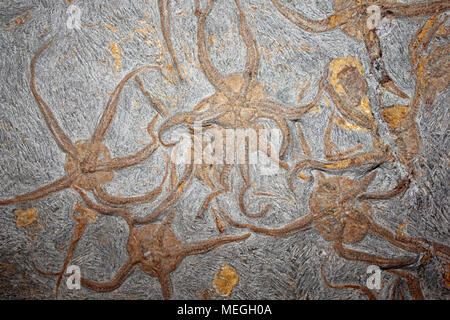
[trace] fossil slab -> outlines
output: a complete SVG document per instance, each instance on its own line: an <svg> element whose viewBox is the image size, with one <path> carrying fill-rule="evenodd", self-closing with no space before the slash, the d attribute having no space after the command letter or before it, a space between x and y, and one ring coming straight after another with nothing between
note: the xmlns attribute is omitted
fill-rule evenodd
<svg viewBox="0 0 450 320"><path fill-rule="evenodd" d="M5 299L378 299L449 299L450 273L448 178L449 68L449 4L445 1L295 1L277 0L41 1L8 0L0 3L0 90L0 298Z"/></svg>

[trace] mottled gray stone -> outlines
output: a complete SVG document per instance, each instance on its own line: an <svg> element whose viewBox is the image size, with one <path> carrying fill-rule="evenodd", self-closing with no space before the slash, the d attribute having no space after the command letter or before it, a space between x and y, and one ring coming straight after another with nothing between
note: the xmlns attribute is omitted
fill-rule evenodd
<svg viewBox="0 0 450 320"><path fill-rule="evenodd" d="M157 30L156 37L163 43L156 1L86 1L73 1L82 11L81 22L99 26L82 25L81 30L69 30L66 25L68 4L64 1L7 1L0 2L0 198L4 199L33 190L62 176L65 156L52 138L30 90L30 62L33 56L52 36L56 39L37 61L36 80L38 91L53 111L64 130L72 141L89 138L108 101L108 94L125 74L142 65L158 63L159 55L164 54L162 61L171 65L170 56L160 51L150 35L130 34L141 26L137 21L148 19ZM333 284L356 283L365 284L367 264L350 262L338 257L317 231L312 229L286 238L278 239L255 234L243 242L228 244L208 253L186 258L172 274L175 299L198 299L197 290L212 289L211 280L223 264L231 264L237 271L241 278L230 299L358 299L366 297L356 290L334 290L325 285L320 273L321 264L326 258L325 273ZM354 56L361 61L368 83L372 107L380 123L380 108L375 98L380 90L370 71L369 60L363 42L352 39L339 29L321 34L312 34L299 29L283 17L268 0L242 0L242 6L259 46L264 47L258 81L264 83L268 96L282 103L295 106L297 90L310 78L312 86L305 92L304 102L310 102L317 92L317 84L327 62L334 58ZM53 299L56 279L36 273L31 264L55 273L62 266L75 224L71 214L79 196L73 190L66 190L37 201L0 207L0 263L9 263L18 271L7 277L0 275L0 299ZM390 200L373 202L374 220L395 232L401 223L407 221L407 234L449 245L448 156L449 93L447 89L417 119L424 146L415 167L423 173L402 197ZM144 72L141 77L146 87L155 96L167 95L179 99L176 108L171 100L165 99L174 112L190 110L203 98L215 92L197 66L197 19L194 14L194 0L172 1L172 41L180 63L187 71L186 80L177 87L170 85L155 71ZM80 265L83 277L100 281L110 280L127 258L126 245L128 226L118 218L100 216L96 224L89 225L75 252L71 264ZM119 110L105 139L114 157L135 153L143 146L135 141L150 141L142 127L156 114L134 82L129 81L120 99ZM245 62L245 48L238 31L238 14L233 1L219 0L208 17L205 31L217 38L209 49L212 61L222 74L242 72ZM412 95L416 85L407 49L410 40L425 19L396 19L391 27L396 31L381 34L383 57L389 73L399 88ZM172 229L182 242L197 241L218 236L212 215L208 211L201 220L195 217L210 189L196 181L175 206L177 214ZM106 184L105 189L112 194L135 195L157 186L161 180L161 174L156 174L153 168L164 168L163 152L159 151L138 166L116 172L114 180ZM116 292L102 294L86 289L70 290L62 283L59 299L119 299L129 297L141 299L161 299L161 291L158 280L136 270ZM315 183L297 181L296 186L301 202L297 204L275 199L273 209L256 223L261 226L279 227L309 212L308 200ZM300 120L314 157L324 157L323 135L330 112L322 98L320 114L309 113ZM419 276L425 297L429 299L450 299L449 291L442 282L439 262L435 259L415 273ZM17 228L13 210L37 207L44 228L35 239L22 228ZM331 1L291 1L290 7L314 19L322 18L333 11ZM395 165L383 165L370 191L380 191L392 188L405 171ZM354 247L367 252L401 256L405 253L381 240L369 236ZM335 129L332 138L344 150L361 142L367 151L373 143L367 134L351 134ZM286 173L266 180L262 188L289 197ZM245 222L234 194L220 198L227 212L238 221ZM11 31L4 29L23 9L32 9L30 20ZM118 73L114 72L114 59L110 52L110 42L119 44L123 56ZM389 298L394 279L392 275L383 272L381 298ZM144 216L162 200L161 196L156 203L131 206L134 216ZM293 156L301 154L296 134L292 136L296 146L287 159L291 165L295 163ZM257 197L247 202L252 210L260 209L265 200ZM242 182L236 171L232 178L235 195ZM240 234L244 231L229 228L227 234ZM381 123L383 137L389 142L387 130ZM303 43L315 50L299 51ZM115 33L101 23L107 23L118 29ZM402 101L390 96L389 104Z"/></svg>

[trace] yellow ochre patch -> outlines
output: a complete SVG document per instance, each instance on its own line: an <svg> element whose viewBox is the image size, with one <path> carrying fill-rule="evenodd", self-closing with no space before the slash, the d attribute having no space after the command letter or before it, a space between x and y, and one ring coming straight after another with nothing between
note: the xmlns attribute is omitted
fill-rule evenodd
<svg viewBox="0 0 450 320"><path fill-rule="evenodd" d="M214 289L220 296L227 297L231 294L234 287L238 284L239 280L239 276L234 268L227 264L222 267L220 271L215 274L212 284Z"/></svg>
<svg viewBox="0 0 450 320"><path fill-rule="evenodd" d="M17 209L14 211L14 213L16 217L16 223L18 227L25 227L31 225L38 217L38 209L34 208L30 208L28 209L23 210Z"/></svg>
<svg viewBox="0 0 450 320"><path fill-rule="evenodd" d="M370 105L370 101L367 95L366 95L362 97L360 104L358 107L360 110L360 111L369 116L372 117L372 111Z"/></svg>
<svg viewBox="0 0 450 320"><path fill-rule="evenodd" d="M114 56L115 60L115 72L117 72L121 65L122 56L121 53L121 49L116 42L112 42L110 46L110 51L113 56Z"/></svg>
<svg viewBox="0 0 450 320"><path fill-rule="evenodd" d="M330 80L329 78L330 83L334 88L337 92L343 94L345 91L339 81L338 75L345 67L350 66L354 67L359 71L362 76L363 74L363 69L358 59L352 56L345 58L340 58L332 60L329 67L330 73Z"/></svg>
<svg viewBox="0 0 450 320"><path fill-rule="evenodd" d="M403 119L407 116L409 107L407 106L399 105L395 105L392 107L384 108L382 111L382 116L385 122L386 121L392 128L396 128L400 126Z"/></svg>
<svg viewBox="0 0 450 320"><path fill-rule="evenodd" d="M335 117L334 120L335 124L344 129L354 131L367 131L367 129L351 123L343 118L339 117Z"/></svg>

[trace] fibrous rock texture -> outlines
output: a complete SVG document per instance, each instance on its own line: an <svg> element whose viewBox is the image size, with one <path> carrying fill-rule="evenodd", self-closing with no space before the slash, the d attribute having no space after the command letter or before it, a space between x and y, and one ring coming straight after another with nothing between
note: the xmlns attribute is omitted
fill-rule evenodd
<svg viewBox="0 0 450 320"><path fill-rule="evenodd" d="M448 194L450 31L449 1L340 0L320 1L278 0L185 0L38 1L8 0L0 3L0 294L1 299L450 299L450 222Z"/></svg>

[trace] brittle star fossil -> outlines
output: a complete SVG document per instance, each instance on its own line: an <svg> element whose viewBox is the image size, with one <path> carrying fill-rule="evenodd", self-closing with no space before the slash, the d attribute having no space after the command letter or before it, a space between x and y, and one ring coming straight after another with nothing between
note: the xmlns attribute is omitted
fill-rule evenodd
<svg viewBox="0 0 450 320"><path fill-rule="evenodd" d="M257 233L275 237L286 237L295 233L309 229L314 226L324 239L333 243L334 251L341 257L347 260L364 262L378 265L383 269L388 270L393 273L397 269L424 264L429 260L432 254L442 257L448 261L450 248L443 245L420 238L413 238L402 235L395 235L387 229L379 225L371 218L370 207L369 203L359 200L358 195L363 193L376 175L376 170L369 174L360 182L344 177L334 177L326 178L319 170L318 175L318 185L310 196L310 213L280 228L267 228L234 221L219 205L220 213L230 225L239 228L244 228ZM345 247L344 244L354 244L365 238L368 232L405 251L416 254L416 257L387 258ZM415 288L415 292L412 293L415 298L423 297L415 277L405 271L396 272L408 280L408 285ZM336 288L354 288L362 291L370 297L374 297L365 290L361 290L360 286L347 285Z"/></svg>
<svg viewBox="0 0 450 320"><path fill-rule="evenodd" d="M363 70L358 59L351 56L346 58L340 58L332 60L329 66L329 76L324 86L339 112L345 118L336 118L334 108L331 113L328 125L325 131L324 141L326 161L318 160L311 158L299 161L293 169L289 178L289 185L291 190L295 195L294 188L294 179L299 171L310 168L333 172L339 172L357 168L364 171L369 171L382 163L393 159L389 146L384 143L378 133L378 126L370 106L370 101L368 95L368 86L363 74ZM343 127L352 130L366 131L372 136L373 142L373 150L365 152L356 152L363 148L359 145L349 150L335 154L333 149L338 149L331 141L331 134L334 123L338 120L344 123ZM311 179L311 175L307 178Z"/></svg>
<svg viewBox="0 0 450 320"><path fill-rule="evenodd" d="M55 296L57 297L59 288L63 275L66 271L66 269L71 260L76 247L84 234L86 228L90 222L95 223L97 218L96 212L105 215L117 215L123 218L127 223L130 228L132 226L131 217L131 212L125 209L111 207L107 205L95 203L79 188L75 186L74 188L81 196L88 207L86 207L77 201L72 216L77 222L67 254L60 272L51 272L43 271L33 264L34 268L39 272L45 275L54 276L58 276L55 292ZM95 209L95 212L89 209L90 208ZM75 215L76 211L79 215Z"/></svg>
<svg viewBox="0 0 450 320"><path fill-rule="evenodd" d="M20 202L33 201L47 196L53 193L72 187L89 191L93 191L97 185L103 184L113 179L114 175L113 170L116 170L136 165L151 156L158 147L158 142L155 138L151 143L134 155L111 159L110 153L108 147L104 145L102 141L111 124L116 112L122 90L127 81L136 74L147 69L154 69L159 70L159 67L151 66L143 66L127 74L119 83L114 90L109 100L105 110L90 140L86 141L77 141L74 145L61 128L58 122L49 107L37 92L35 84L35 65L38 58L44 50L48 48L53 41L53 39L36 53L31 62L31 90L49 129L58 145L66 154L66 162L63 168L68 172L65 176L53 182L34 191L5 200L0 200L0 205L5 205ZM154 121L149 124L148 131L151 132Z"/></svg>
<svg viewBox="0 0 450 320"><path fill-rule="evenodd" d="M170 227L174 217L174 212L170 212L162 223L158 224L151 224L138 228L131 227L127 246L127 250L129 255L128 259L115 275L113 279L107 282L97 282L82 278L80 283L84 286L96 291L103 292L107 292L112 291L120 287L123 283L133 272L138 267L153 277L157 277L161 285L162 293L164 299L168 299L172 297L173 293L173 288L170 277L170 273L174 271L184 258L188 256L204 253L224 244L239 241L243 241L249 237L250 233L239 236L227 236L191 243L181 243Z"/></svg>
<svg viewBox="0 0 450 320"><path fill-rule="evenodd" d="M199 18L197 37L198 49L198 59L201 67L209 82L214 86L216 93L202 100L195 106L193 111L177 113L166 120L159 129L159 137L162 144L166 146L173 146L177 143L168 143L163 141L163 134L171 128L181 124L194 125L199 123L203 126L208 126L214 124L222 128L242 129L249 128L258 129L260 125L255 122L263 118L273 120L281 130L283 137L279 156L283 157L286 153L289 146L290 134L287 120L295 120L305 114L315 106L320 98L323 88L321 80L316 98L307 105L299 107L290 107L274 102L267 98L264 88L256 79L259 69L259 56L255 40L248 27L244 13L238 1L234 1L239 13L240 26L239 31L245 44L247 53L244 73L234 73L224 77L213 65L208 56L204 26L207 17L215 1L210 0L205 11L201 11L197 4L196 13ZM269 210L268 204L258 213L249 213L243 204L243 197L251 185L249 174L248 164L243 164L239 166L245 182L240 194L241 209L246 216L259 217ZM212 196L208 197L201 210L200 216L214 196L227 190L226 186L220 190L213 190ZM286 169L286 164L280 163ZM264 154L268 150L261 150ZM222 182L227 176L223 176Z"/></svg>
<svg viewBox="0 0 450 320"><path fill-rule="evenodd" d="M412 161L419 153L421 146L421 137L415 120L423 104L429 105L434 101L437 94L447 88L450 80L448 73L449 67L447 59L450 52L450 45L436 46L429 55L426 55L426 50L435 37L440 26L443 26L447 19L446 15L438 15L430 18L416 33L409 45L409 52L416 76L416 80L415 93L409 105L396 105L383 108L382 112L382 116L388 125L389 132L395 139L399 161L408 168L409 171L413 171L412 165Z"/></svg>
<svg viewBox="0 0 450 320"><path fill-rule="evenodd" d="M406 270L425 264L433 254L450 262L450 248L435 242L393 233L373 220L369 199L390 199L408 187L407 178L401 180L393 190L383 194L371 195L365 191L376 175L374 168L384 162L394 160L389 149L378 135L378 126L372 113L367 94L368 87L357 59L336 59L326 68L314 101L302 107L288 107L268 99L263 85L256 80L259 70L259 57L256 41L249 28L239 1L235 0L240 22L239 32L244 42L247 54L244 72L224 76L213 66L208 54L204 26L215 0L209 0L207 9L202 12L196 0L196 14L199 18L197 38L198 59L205 76L215 89L215 94L201 100L192 111L173 114L161 125L158 137L152 133L158 114L149 124L147 130L153 141L135 155L111 159L109 148L102 142L116 113L122 89L133 76L160 116L167 117L168 109L146 91L137 74L146 69L162 70L154 66L144 66L129 73L117 85L90 140L72 143L64 132L50 109L37 92L35 84L35 64L40 55L51 45L51 41L35 54L31 62L31 90L47 125L59 147L66 153L65 177L37 190L5 200L0 201L0 205L37 200L70 187L79 194L86 206L76 202L73 217L77 222L61 271L53 273L38 271L48 275L58 276L56 284L56 295L65 270L94 213L119 215L127 222L129 229L127 248L129 257L111 281L97 282L83 278L82 283L85 287L102 292L112 291L120 287L137 267L160 280L163 298L172 298L173 292L170 275L186 256L204 253L224 244L248 239L250 233L239 236L226 236L187 244L181 243L171 228L175 213L170 212L162 223L154 223L155 219L172 207L187 189L195 176L213 192L204 201L198 216L202 216L212 200L216 200L218 211L211 207L219 232L224 233L227 221L231 226L274 237L284 237L314 227L325 240L333 244L334 251L344 259L376 264L398 277L392 289L392 298L403 297L401 282L405 278L410 295L417 300L423 298L419 280ZM267 119L276 123L283 133L283 141L278 158L285 157L290 145L289 121L296 121L316 105L323 92L327 92L334 104L325 135L325 155L327 162L311 159L301 161L294 169L293 174L304 169L319 169L317 184L309 199L310 213L280 228L269 228L235 222L221 207L217 196L232 191L228 181L232 165L187 164L185 171L180 179L166 155L166 170L159 187L141 196L122 197L109 195L101 185L113 179L115 170L133 166L150 157L161 145L179 147L177 143L164 143L164 133L182 123L190 129L200 121L204 127L261 129L260 119ZM438 69L448 54L450 46L435 47L429 55L423 54L446 19L443 15L434 16L418 31L410 45L410 55L417 76L416 90L409 106L396 106L383 109L382 115L395 139L399 161L408 167L419 152L420 137L415 119L423 102L430 105L437 95L448 87L448 74ZM323 21L313 21L295 14L272 0L275 6L291 18L295 16L302 28L312 32L321 32L340 27L349 34L364 39L377 80L389 91L404 98L408 97L396 87L383 66L379 41L374 30L367 30L366 23L368 1L360 1L352 7L353 0L334 0L336 13ZM361 145L342 152L331 142L331 134L335 120L346 121L370 133L373 139L373 151L356 153L362 149ZM388 258L348 248L348 244L356 245L369 233L388 242L395 247L416 255L396 258ZM422 4L407 5L381 1L382 16L419 16L447 10L449 6L435 1ZM148 216L132 219L131 212L121 206L133 203L150 202L160 193L170 173L170 192ZM178 76L182 79L170 37L170 0L158 0L162 32ZM238 165L244 184L239 193L239 203L243 218L259 218L269 210L268 204L258 213L249 213L245 206L244 197L251 184L249 164ZM363 167L364 178L359 181L343 177L325 177L321 170L338 174L343 170L355 170ZM326 286L338 289L352 288L362 291L371 299L376 297L370 290L358 285L331 285L321 270ZM313 157L297 122L302 147L308 157ZM99 203L93 202L85 192L90 192ZM342 61L346 62L339 68L333 68ZM290 167L284 162L280 162L285 169Z"/></svg>
<svg viewBox="0 0 450 320"><path fill-rule="evenodd" d="M148 132L153 138L152 142L136 154L119 158L111 158L109 150L102 141L116 113L120 95L124 86L129 79L138 73L146 69L160 69L153 66L144 66L129 73L121 80L114 90L103 114L90 140L86 141L77 141L74 145L60 127L56 118L46 103L37 92L35 84L35 65L38 58L52 43L52 39L36 53L31 62L31 90L49 129L58 145L66 154L66 161L64 168L67 172L66 176L34 191L5 200L0 201L0 205L6 205L21 202L34 201L45 197L51 194L68 188L72 188L79 193L86 204L91 208L103 214L117 214L131 224L131 214L126 210L110 207L106 205L94 203L82 190L93 192L95 196L99 185L113 179L114 175L112 171L136 165L151 156L158 147L158 141L152 132L156 117L149 123ZM88 219L82 215L81 217L74 217L78 223L61 272L57 273L58 277L56 289L57 294L62 275L71 257L77 243L81 238L87 225ZM74 211L82 213L88 210L78 203ZM147 202L157 194L153 191L146 198Z"/></svg>
<svg viewBox="0 0 450 320"><path fill-rule="evenodd" d="M380 11L380 19L385 18L417 17L430 15L445 11L450 9L450 2L438 0L426 2L410 4L405 4L392 1L348 0L333 0L335 13L321 20L316 20L310 19L290 9L276 0L271 0L273 4L280 13L295 25L304 30L309 32L316 33L326 32L339 27L348 35L357 39L364 39L366 47L371 63L372 71L377 80L386 90L403 98L409 97L397 87L386 71L382 57L380 41L376 32L376 28L369 28L368 23L371 14L368 9L372 5L376 4Z"/></svg>
<svg viewBox="0 0 450 320"><path fill-rule="evenodd" d="M404 165L408 173L404 178L402 178L395 188L384 193L369 195L361 195L367 199L389 199L402 192L408 187L412 177L416 175L413 161L419 154L422 147L422 143L419 129L416 123L416 119L423 105L428 105L432 103L438 93L443 91L448 86L449 80L448 73L441 71L450 69L447 62L446 64L443 57L447 57L450 49L449 45L438 46L434 48L430 54L426 55L426 51L430 43L436 36L437 31L443 26L447 19L446 14L442 14L431 17L416 33L409 45L409 54L416 74L415 93L409 105L402 105L398 104L383 108L381 113L383 120L387 123L389 132L394 139L396 145L397 151L396 157L401 164Z"/></svg>

